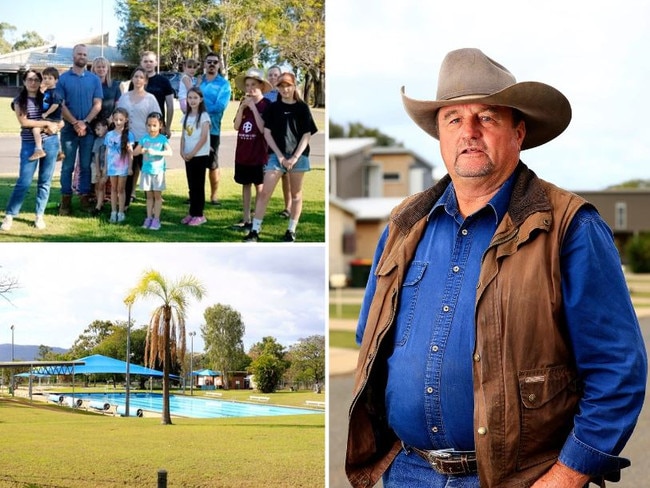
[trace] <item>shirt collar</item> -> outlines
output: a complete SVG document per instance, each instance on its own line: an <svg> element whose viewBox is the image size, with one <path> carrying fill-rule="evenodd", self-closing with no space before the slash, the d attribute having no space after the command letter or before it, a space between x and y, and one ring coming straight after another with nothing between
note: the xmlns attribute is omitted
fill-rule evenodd
<svg viewBox="0 0 650 488"><path fill-rule="evenodd" d="M516 172L514 171L488 203L484 209L489 207L492 211L495 217L497 226L506 213L508 209ZM453 182L451 182L438 200L434 205L429 214L428 218L443 211L453 218L457 218L460 214L454 188Z"/></svg>

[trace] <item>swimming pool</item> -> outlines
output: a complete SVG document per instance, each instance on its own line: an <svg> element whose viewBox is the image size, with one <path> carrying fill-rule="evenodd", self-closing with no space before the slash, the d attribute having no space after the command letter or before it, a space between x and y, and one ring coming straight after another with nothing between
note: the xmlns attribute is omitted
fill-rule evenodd
<svg viewBox="0 0 650 488"><path fill-rule="evenodd" d="M207 399L203 397L193 397L170 395L170 415L194 418L258 417L263 416L301 415L305 414L324 413L321 411L308 409L270 405L245 403L216 399ZM162 413L163 398L161 393L130 393L129 412L131 416L136 416L138 409ZM125 393L96 393L94 394L75 394L75 398L90 402L100 402L118 406L118 412L123 411L125 404Z"/></svg>

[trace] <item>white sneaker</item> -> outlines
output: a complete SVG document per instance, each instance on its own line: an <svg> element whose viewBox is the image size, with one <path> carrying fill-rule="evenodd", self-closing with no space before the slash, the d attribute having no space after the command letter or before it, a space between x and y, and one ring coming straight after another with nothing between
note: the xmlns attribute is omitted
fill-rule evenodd
<svg viewBox="0 0 650 488"><path fill-rule="evenodd" d="M42 230L46 228L46 226L43 215L37 215L34 222L34 225L37 229Z"/></svg>
<svg viewBox="0 0 650 488"><path fill-rule="evenodd" d="M116 223L117 221L117 212L111 212L111 213L109 221L111 223Z"/></svg>
<svg viewBox="0 0 650 488"><path fill-rule="evenodd" d="M125 221L125 213L122 212L118 212L117 217L117 222L120 223Z"/></svg>
<svg viewBox="0 0 650 488"><path fill-rule="evenodd" d="M0 224L0 229L4 231L8 231L11 229L13 221L13 217L10 215L6 215L3 220L1 226Z"/></svg>

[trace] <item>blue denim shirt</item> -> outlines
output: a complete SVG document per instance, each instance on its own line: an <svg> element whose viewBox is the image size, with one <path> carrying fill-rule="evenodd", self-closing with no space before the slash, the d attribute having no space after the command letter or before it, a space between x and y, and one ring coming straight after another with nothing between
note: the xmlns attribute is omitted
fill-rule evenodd
<svg viewBox="0 0 650 488"><path fill-rule="evenodd" d="M441 448L473 450L473 414L472 355L475 339L474 307L477 281L483 254L507 209L512 187L512 177L484 208L462 220L451 184L430 212L428 223L404 280L394 326L395 333L393 351L388 360L388 376L385 396L389 425L406 444L426 449ZM595 210L586 208L579 211L570 226L562 250L562 287L566 317L579 371L588 377L573 433L565 444L559 459L568 466L585 473L597 472L612 459L606 454L617 455L629 437L643 403L643 394L631 397L612 395L612 385L645 385L647 369L634 366L646 361L643 342L609 228ZM356 339L360 344L376 283L374 271L387 237L387 228L379 240L359 320ZM621 328L607 326L608 331L615 330L619 337L604 337L600 324L617 323ZM629 347L619 351L611 345L623 340L637 348L628 358ZM612 365L603 369L602 363Z"/></svg>
<svg viewBox="0 0 650 488"><path fill-rule="evenodd" d="M82 120L88 115L92 108L95 99L103 100L103 91L101 82L98 76L91 72L86 70L80 75L77 74L71 69L61 74L56 87L56 91L63 101L68 109L76 119Z"/></svg>

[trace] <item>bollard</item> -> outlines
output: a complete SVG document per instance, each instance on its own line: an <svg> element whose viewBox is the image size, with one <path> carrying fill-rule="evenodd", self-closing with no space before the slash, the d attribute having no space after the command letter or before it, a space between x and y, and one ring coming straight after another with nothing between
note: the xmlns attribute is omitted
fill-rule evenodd
<svg viewBox="0 0 650 488"><path fill-rule="evenodd" d="M167 488L167 471L163 469L159 470L158 471L157 488Z"/></svg>

